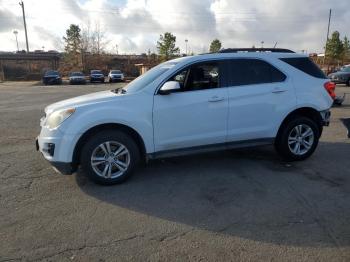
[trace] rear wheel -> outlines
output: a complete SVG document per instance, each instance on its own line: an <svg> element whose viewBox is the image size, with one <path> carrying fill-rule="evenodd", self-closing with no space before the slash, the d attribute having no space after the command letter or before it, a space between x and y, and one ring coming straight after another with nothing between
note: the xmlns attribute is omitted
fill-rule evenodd
<svg viewBox="0 0 350 262"><path fill-rule="evenodd" d="M294 161L303 160L311 156L317 147L320 133L318 126L313 120L308 118L299 116L292 119L286 124L282 126L280 131L276 139L275 145L276 149L286 160L290 161Z"/></svg>
<svg viewBox="0 0 350 262"><path fill-rule="evenodd" d="M349 78L346 83L346 86L350 86L350 78Z"/></svg>
<svg viewBox="0 0 350 262"><path fill-rule="evenodd" d="M138 147L131 137L124 133L119 131L110 130L101 132L93 136L85 145L82 150L81 157L81 163L83 170L88 177L98 184L111 185L123 182L129 177L139 161L140 156Z"/></svg>

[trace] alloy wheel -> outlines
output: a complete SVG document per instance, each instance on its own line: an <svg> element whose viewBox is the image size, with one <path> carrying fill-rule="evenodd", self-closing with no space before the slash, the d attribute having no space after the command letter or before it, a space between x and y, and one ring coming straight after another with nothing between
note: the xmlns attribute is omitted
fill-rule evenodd
<svg viewBox="0 0 350 262"><path fill-rule="evenodd" d="M300 124L296 126L290 131L288 138L288 145L291 152L296 155L303 155L307 153L312 147L314 142L314 132L312 128L306 124Z"/></svg>
<svg viewBox="0 0 350 262"><path fill-rule="evenodd" d="M118 177L124 174L128 168L130 163L130 153L126 146L116 141L107 141L97 146L93 151L91 157L91 166L94 171L98 176L109 179L113 179Z"/></svg>

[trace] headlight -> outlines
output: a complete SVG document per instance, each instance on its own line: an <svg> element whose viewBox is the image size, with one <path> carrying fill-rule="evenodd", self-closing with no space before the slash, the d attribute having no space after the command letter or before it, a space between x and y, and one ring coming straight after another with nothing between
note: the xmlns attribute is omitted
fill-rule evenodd
<svg viewBox="0 0 350 262"><path fill-rule="evenodd" d="M55 111L49 115L46 121L46 125L51 129L58 127L58 126L75 112L75 108L70 108L68 109L67 109Z"/></svg>

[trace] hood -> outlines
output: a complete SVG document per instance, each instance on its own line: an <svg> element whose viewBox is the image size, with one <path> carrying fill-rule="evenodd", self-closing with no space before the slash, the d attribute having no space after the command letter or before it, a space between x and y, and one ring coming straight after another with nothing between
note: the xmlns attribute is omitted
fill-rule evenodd
<svg viewBox="0 0 350 262"><path fill-rule="evenodd" d="M71 76L68 78L73 79L85 79L85 76Z"/></svg>
<svg viewBox="0 0 350 262"><path fill-rule="evenodd" d="M60 78L60 76L58 75L47 75L43 76L43 78Z"/></svg>
<svg viewBox="0 0 350 262"><path fill-rule="evenodd" d="M57 110L66 108L75 107L75 108L94 103L94 104L97 103L109 101L117 97L123 95L114 93L109 90L106 91L98 92L85 95L72 98L65 100L60 101L50 105L45 108L45 112L47 116L48 115Z"/></svg>

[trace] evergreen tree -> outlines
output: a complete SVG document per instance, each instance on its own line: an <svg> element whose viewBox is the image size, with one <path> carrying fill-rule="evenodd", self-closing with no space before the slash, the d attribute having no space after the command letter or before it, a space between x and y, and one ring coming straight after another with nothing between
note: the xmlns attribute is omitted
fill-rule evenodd
<svg viewBox="0 0 350 262"><path fill-rule="evenodd" d="M350 59L350 43L349 39L345 36L343 40L343 51L342 58L343 62L345 61L349 61Z"/></svg>
<svg viewBox="0 0 350 262"><path fill-rule="evenodd" d="M161 56L163 60L168 60L178 55L179 55L180 50L177 46L176 48L176 36L175 36L169 32L167 32L163 34L165 35L160 35L159 41L157 41L157 47L159 55Z"/></svg>
<svg viewBox="0 0 350 262"><path fill-rule="evenodd" d="M81 54L80 56L82 45L82 38L80 32L81 30L78 25L71 24L69 28L66 30L66 34L63 38L65 42L65 57L66 63L70 65L71 69L76 70L81 68Z"/></svg>
<svg viewBox="0 0 350 262"><path fill-rule="evenodd" d="M340 35L338 31L334 31L330 39L328 39L326 46L326 56L329 60L330 58L330 62L339 62L342 58L344 48L343 47L343 43L340 39Z"/></svg>
<svg viewBox="0 0 350 262"><path fill-rule="evenodd" d="M220 50L222 46L221 42L219 41L221 40L215 39L211 42L209 52L211 53L215 53L219 51L220 51Z"/></svg>

